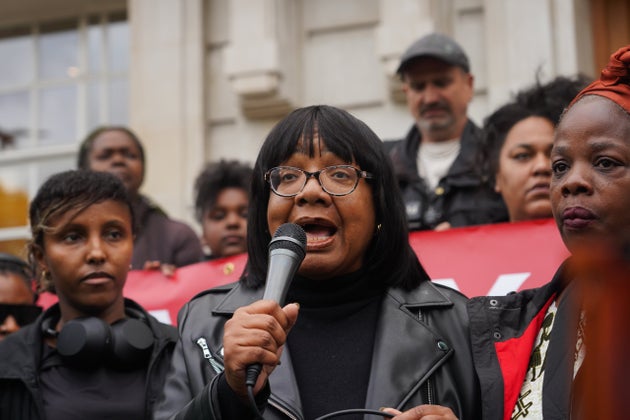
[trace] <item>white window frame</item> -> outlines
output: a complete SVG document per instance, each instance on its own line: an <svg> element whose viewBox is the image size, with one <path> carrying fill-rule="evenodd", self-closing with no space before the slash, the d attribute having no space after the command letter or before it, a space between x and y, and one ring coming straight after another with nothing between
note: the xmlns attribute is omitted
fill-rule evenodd
<svg viewBox="0 0 630 420"><path fill-rule="evenodd" d="M75 162L82 135L88 134L87 98L87 90L90 82L97 81L99 86L99 124L110 124L110 99L107 87L112 80L129 80L129 69L112 72L107 53L109 40L106 28L109 23L125 21L129 24L129 20L124 11L116 12L95 12L72 18L58 19L59 22L75 21L79 37L78 46L78 63L79 67L77 76L70 79L42 80L38 72L38 44L41 38L40 27L48 22L26 24L19 27L30 28L30 35L35 41L32 49L35 77L29 84L0 88L2 94L27 91L30 99L26 147L18 149L0 149L0 168L16 165L28 165L27 195L29 199L33 197L40 185L39 176L39 166L54 159L69 158ZM77 104L75 121L77 137L57 145L38 145L39 119L40 115L39 102L42 88L48 87L69 86L77 86ZM89 74L87 70L88 44L88 30L95 20L101 29L101 68L97 71L91 68ZM29 226L0 227L0 242L30 238Z"/></svg>

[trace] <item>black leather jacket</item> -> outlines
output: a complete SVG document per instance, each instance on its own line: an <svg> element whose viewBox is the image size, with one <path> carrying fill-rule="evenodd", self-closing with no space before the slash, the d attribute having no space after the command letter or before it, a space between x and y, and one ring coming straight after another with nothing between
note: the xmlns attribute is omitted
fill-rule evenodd
<svg viewBox="0 0 630 420"><path fill-rule="evenodd" d="M473 368L468 335L468 323L465 306L466 298L456 291L425 281L419 287L410 292L390 288L384 297L377 327L372 362L372 367L365 406L360 408L396 407L402 411L421 404L437 404L450 407L460 419L477 419L479 412L479 387ZM222 355L223 326L237 308L251 303L262 298L263 289L251 290L237 282L204 292L183 307L179 315L180 338L175 350L165 388L164 398L157 406L155 419L229 419L235 416L221 411L218 402L219 384L223 368ZM279 365L269 378L271 392L263 416L269 420L303 419L300 400L288 349L284 350Z"/></svg>
<svg viewBox="0 0 630 420"><path fill-rule="evenodd" d="M483 173L485 166L482 161L481 130L470 119L462 132L460 152L445 177L441 179L434 190L430 190L423 179L419 175L416 159L421 141L421 134L414 124L404 139L384 143L385 149L390 155L406 207L408 221L410 230L421 230L432 229L442 222L449 222L452 227L458 227L508 221L508 213L501 196L495 191L489 180L488 174Z"/></svg>

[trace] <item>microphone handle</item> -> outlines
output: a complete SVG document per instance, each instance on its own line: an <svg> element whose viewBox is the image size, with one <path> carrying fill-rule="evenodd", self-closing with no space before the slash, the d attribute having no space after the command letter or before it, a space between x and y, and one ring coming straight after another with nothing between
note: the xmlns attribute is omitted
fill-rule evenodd
<svg viewBox="0 0 630 420"><path fill-rule="evenodd" d="M302 259L294 252L290 250L281 248L270 251L268 274L263 299L268 300L272 300L280 304L284 301L287 292L292 279L300 264ZM261 363L255 363L248 366L246 370L246 386L254 386L262 369Z"/></svg>
<svg viewBox="0 0 630 420"><path fill-rule="evenodd" d="M302 260L298 254L291 250L283 248L271 250L270 254L269 263L263 299L268 300L272 300L282 305L294 275L299 267Z"/></svg>

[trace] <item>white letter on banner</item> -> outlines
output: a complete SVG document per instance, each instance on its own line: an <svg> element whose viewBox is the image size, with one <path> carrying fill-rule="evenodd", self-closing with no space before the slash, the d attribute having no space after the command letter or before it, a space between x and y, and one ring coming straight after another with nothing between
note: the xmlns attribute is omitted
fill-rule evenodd
<svg viewBox="0 0 630 420"><path fill-rule="evenodd" d="M147 312L153 316L159 321L166 324L172 325L172 323L169 311L165 309L161 309L157 310L151 310Z"/></svg>
<svg viewBox="0 0 630 420"><path fill-rule="evenodd" d="M458 291L460 291L459 287L454 279L450 278L451 279L436 279L431 281L434 283L449 287Z"/></svg>
<svg viewBox="0 0 630 420"><path fill-rule="evenodd" d="M487 295L492 296L505 295L513 291L517 291L524 282L530 275L532 273L513 273L511 274L504 274L499 276Z"/></svg>

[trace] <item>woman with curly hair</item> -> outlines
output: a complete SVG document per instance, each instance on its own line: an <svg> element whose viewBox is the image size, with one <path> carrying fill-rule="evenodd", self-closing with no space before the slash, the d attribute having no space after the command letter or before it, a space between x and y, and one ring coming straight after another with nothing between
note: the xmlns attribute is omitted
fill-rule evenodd
<svg viewBox="0 0 630 420"><path fill-rule="evenodd" d="M484 126L484 145L489 174L497 192L501 195L506 205L511 222L551 217L551 206L549 198L549 187L551 176L550 154L553 143L554 132L563 111L579 91L589 83L584 76L572 78L560 76L545 84L537 83L533 86L519 92L514 100L502 106L486 118Z"/></svg>
<svg viewBox="0 0 630 420"><path fill-rule="evenodd" d="M247 252L247 221L249 198L249 191L253 169L248 164L235 160L221 160L217 162L209 163L198 176L195 182L195 215L202 228L202 243L206 250L206 259L220 258Z"/></svg>

